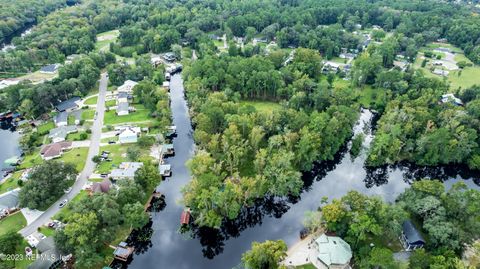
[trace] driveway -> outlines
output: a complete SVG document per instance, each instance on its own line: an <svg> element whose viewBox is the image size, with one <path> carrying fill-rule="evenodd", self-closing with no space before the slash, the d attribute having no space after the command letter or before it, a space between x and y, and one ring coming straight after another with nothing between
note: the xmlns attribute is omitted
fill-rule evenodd
<svg viewBox="0 0 480 269"><path fill-rule="evenodd" d="M100 80L99 93L96 109L97 115L95 118L91 129L92 131L91 141L85 166L72 187L72 191L69 193L64 195L44 212L41 216L20 231L20 234L25 237L36 231L40 227L49 221L60 209L58 205L62 200L66 199L71 200L81 191L83 186L87 183L89 176L94 172L95 164L92 160L93 156L98 155L105 109L105 98L107 89L108 81L107 73L103 73Z"/></svg>

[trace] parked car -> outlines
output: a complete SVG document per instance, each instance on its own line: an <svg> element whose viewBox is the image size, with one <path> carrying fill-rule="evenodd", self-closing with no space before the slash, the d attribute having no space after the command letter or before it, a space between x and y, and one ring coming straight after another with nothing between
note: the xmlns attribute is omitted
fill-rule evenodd
<svg viewBox="0 0 480 269"><path fill-rule="evenodd" d="M72 187L70 187L66 189L65 188L64 193L70 193L72 191Z"/></svg>
<svg viewBox="0 0 480 269"><path fill-rule="evenodd" d="M62 208L67 204L68 200L69 199L64 199L59 205L60 208Z"/></svg>
<svg viewBox="0 0 480 269"><path fill-rule="evenodd" d="M109 143L107 144L116 144L116 141L111 140L107 142Z"/></svg>

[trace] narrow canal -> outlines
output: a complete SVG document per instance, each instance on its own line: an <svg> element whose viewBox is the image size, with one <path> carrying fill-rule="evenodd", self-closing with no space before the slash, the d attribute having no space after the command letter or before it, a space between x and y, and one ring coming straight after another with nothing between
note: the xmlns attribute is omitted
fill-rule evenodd
<svg viewBox="0 0 480 269"><path fill-rule="evenodd" d="M4 161L11 157L20 155L19 141L21 135L16 132L13 132L9 130L0 129L0 168L7 168L7 166L5 166ZM3 171L0 171L0 180L4 179L3 178Z"/></svg>
<svg viewBox="0 0 480 269"><path fill-rule="evenodd" d="M390 202L408 186L413 178L432 177L447 180L445 184L449 186L462 179L454 169L436 168L427 169L404 166L367 171L364 167L365 153L353 160L345 150L337 156L336 160L320 164L311 174L305 175L305 188L300 198L280 200L267 198L256 206L245 211L237 220L227 223L221 230L205 229L196 229L189 235L179 233L180 215L184 207L180 204L182 187L189 181L190 176L185 163L193 155L194 147L191 124L185 99L181 75L177 74L171 79L171 106L173 117L173 124L177 126L178 135L173 142L177 154L167 160L172 166L173 175L159 186L157 190L165 195L166 207L161 211L153 214L153 234L148 246L142 248L141 253L137 253L128 267L141 269L148 268L198 268L219 269L232 268L240 264L241 254L250 248L252 242L270 239L284 239L290 246L298 240L305 211L314 210L319 206L322 197L339 198L352 189L368 195L378 195ZM373 117L370 111L364 109L354 132L366 132L365 147L372 139L369 129ZM464 180L472 188L479 188L470 180Z"/></svg>

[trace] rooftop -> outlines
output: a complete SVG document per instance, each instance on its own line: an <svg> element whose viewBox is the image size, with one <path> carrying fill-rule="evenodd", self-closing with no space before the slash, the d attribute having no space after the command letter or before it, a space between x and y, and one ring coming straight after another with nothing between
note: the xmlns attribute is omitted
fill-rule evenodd
<svg viewBox="0 0 480 269"><path fill-rule="evenodd" d="M41 72L45 72L52 73L57 71L60 65L58 64L51 64L49 65L43 66L40 70Z"/></svg>
<svg viewBox="0 0 480 269"><path fill-rule="evenodd" d="M420 242L425 243L424 239L415 227L411 221L407 220L408 221L403 222L402 227L403 233L405 236L407 243L411 244Z"/></svg>
<svg viewBox="0 0 480 269"><path fill-rule="evenodd" d="M56 105L56 109L61 112L67 110L76 108L79 106L75 103L81 100L80 97L73 97L60 103Z"/></svg>
<svg viewBox="0 0 480 269"><path fill-rule="evenodd" d="M315 241L317 245L319 253L318 254L318 259L328 266L332 265L339 265L348 264L352 256L352 252L349 244L339 237L333 236L328 236L324 234L318 237Z"/></svg>

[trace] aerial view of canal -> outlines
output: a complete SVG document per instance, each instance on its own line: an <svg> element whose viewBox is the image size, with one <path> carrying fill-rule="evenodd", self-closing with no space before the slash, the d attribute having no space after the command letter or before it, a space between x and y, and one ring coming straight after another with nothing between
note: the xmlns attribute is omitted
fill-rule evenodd
<svg viewBox="0 0 480 269"><path fill-rule="evenodd" d="M173 141L175 149L175 156L167 159L172 167L172 176L160 184L157 190L165 196L165 207L160 211L152 214L152 226L147 228L151 233L151 239L137 248L133 259L128 263L128 268L200 268L219 269L232 268L239 265L242 253L251 248L252 241L258 241L283 239L289 246L298 241L305 211L314 210L320 205L321 197L339 198L352 189L368 195L377 195L388 201L392 201L416 178L438 178L445 182L447 188L456 182L463 181L472 188L480 188L474 181L478 182L478 174L475 179L467 170L457 167L442 167L424 168L405 164L371 170L364 168L365 152L353 160L348 152L348 146L338 154L335 160L318 164L314 170L304 176L304 189L300 197L283 199L273 198L266 198L255 206L244 210L238 220L226 222L220 230L193 227L192 232L180 233L180 216L183 209L181 189L191 179L185 163L194 153L193 132L188 111L188 107L184 97L184 90L181 74L172 76L171 85L171 108L178 135ZM365 132L367 136L363 145L367 148L373 137L370 130L373 114L368 110L363 110L354 132Z"/></svg>
<svg viewBox="0 0 480 269"><path fill-rule="evenodd" d="M17 132L13 132L9 130L0 129L0 166L2 169L5 168L4 161L13 156L17 156L20 154L19 141L20 136ZM1 171L0 174L0 180L4 179L3 178L3 171Z"/></svg>

